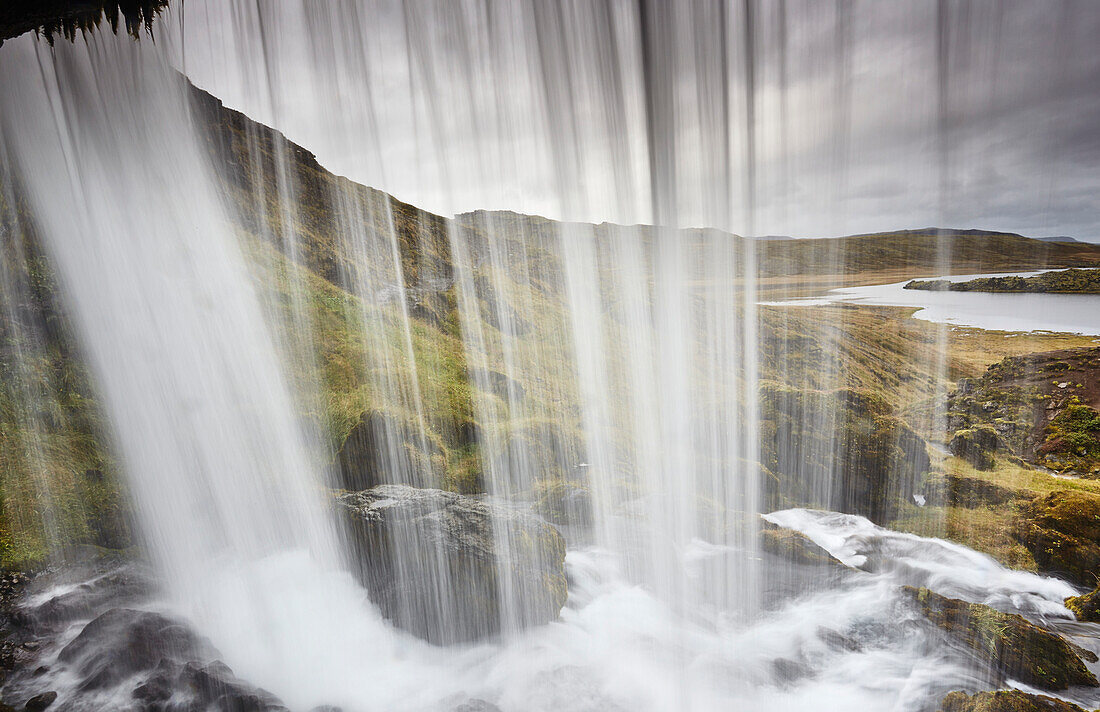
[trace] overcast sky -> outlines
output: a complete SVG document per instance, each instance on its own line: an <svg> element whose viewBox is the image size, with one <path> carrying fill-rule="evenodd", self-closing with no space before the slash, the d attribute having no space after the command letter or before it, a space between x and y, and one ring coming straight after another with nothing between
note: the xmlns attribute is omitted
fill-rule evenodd
<svg viewBox="0 0 1100 712"><path fill-rule="evenodd" d="M681 224L715 226L741 233L822 236L937 225L1100 239L1100 2L836 2L793 0L750 3L752 18L744 17L742 3L597 2L391 2L321 3L190 0L161 23L158 38L195 83L315 152L325 167L444 215L482 208L504 208L562 218L649 223L656 216Z"/></svg>

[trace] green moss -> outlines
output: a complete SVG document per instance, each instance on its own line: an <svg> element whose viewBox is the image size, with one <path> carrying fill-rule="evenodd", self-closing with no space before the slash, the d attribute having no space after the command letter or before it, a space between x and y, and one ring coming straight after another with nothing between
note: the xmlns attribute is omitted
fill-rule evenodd
<svg viewBox="0 0 1100 712"><path fill-rule="evenodd" d="M1065 599L1064 604L1075 615L1078 620L1088 622L1100 622L1100 587L1090 592L1079 596L1069 597Z"/></svg>
<svg viewBox="0 0 1100 712"><path fill-rule="evenodd" d="M1087 475L1091 474L1100 475L1100 414L1094 409L1082 403L1078 397L1072 396L1063 408L1044 430L1045 438L1037 453L1049 467L1062 471L1073 471Z"/></svg>

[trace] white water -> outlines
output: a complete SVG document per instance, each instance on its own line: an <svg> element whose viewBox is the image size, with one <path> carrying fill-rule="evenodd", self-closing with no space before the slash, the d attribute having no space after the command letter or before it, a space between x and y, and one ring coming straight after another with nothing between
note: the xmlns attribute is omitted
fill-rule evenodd
<svg viewBox="0 0 1100 712"><path fill-rule="evenodd" d="M288 682L288 700L315 693L305 661L322 660L337 636L371 627L370 644L378 654L390 657L380 619L345 573L335 531L324 510L319 463L300 429L266 320L193 132L185 87L153 46L108 34L50 50L29 36L5 44L0 69L2 137L29 200L101 392L134 500L142 536L162 573L170 601L201 628L246 676L253 673L260 684ZM326 620L321 613L343 611L337 620Z"/></svg>
<svg viewBox="0 0 1100 712"><path fill-rule="evenodd" d="M334 578L324 582L327 591L323 602L307 578L312 568L293 555L268 561L256 579L280 586L281 613L311 610L309 620L296 622L287 615L272 618L288 628L298 624L304 631L270 630L273 641L288 633L304 643L319 643L296 660L296 684L310 683L287 702L303 711L321 700L349 711L381 709L448 711L472 697L489 701L506 711L689 710L889 710L904 712L932 709L948 690L986 688L990 682L898 593L901 585L927 586L943 594L1015 612L1052 627L1073 618L1060 602L1077 591L1062 581L1004 568L988 557L953 543L884 530L857 516L797 509L772 513L765 518L804 533L855 568L840 575L817 568L798 571L797 588L775 588L765 575L768 607L749 625L697 615L688 620L646 588L627 581L622 558L604 548L582 547L569 553L570 597L559 621L498 643L445 649L404 638L384 655L377 654L382 632L367 618L346 616L355 605L352 589ZM732 552L700 541L682 554L695 577ZM1060 695L1087 707L1100 703L1096 691L1075 689ZM1093 627L1080 626L1073 641L1094 650L1100 649ZM223 650L242 674L241 655L258 650ZM64 692L65 672L53 671L45 678ZM339 657L330 655L321 644L341 646ZM773 574L779 574L778 560L767 560ZM299 572L288 584L284 572Z"/></svg>
<svg viewBox="0 0 1100 712"><path fill-rule="evenodd" d="M889 284L832 289L825 296L763 303L772 306L818 306L841 303L910 307L917 307L914 318L937 323L999 331L1069 333L1100 336L1100 295L1086 294L1002 293L935 291L904 289L909 280ZM1000 276L1031 276L1044 271L957 275L929 278L959 282L977 278Z"/></svg>
<svg viewBox="0 0 1100 712"><path fill-rule="evenodd" d="M860 519L791 511L772 516L815 537L848 561L876 565L837 583L813 573L800 582L807 595L770 611L769 575L790 572L757 552L755 264L751 247L720 234L573 225L546 231L509 224L507 215L454 223L449 238L466 357L478 389L475 401L488 489L502 498L522 492L545 474L548 434L580 433L560 458L586 468L595 508L591 543L569 552L570 599L559 621L526 632L509 628L500 642L443 649L391 630L346 572L322 505L320 458L299 425L276 342L200 151L182 91L157 47L99 36L49 52L26 38L5 46L1 71L3 129L59 270L107 404L150 549L162 567L170 602L207 634L239 675L276 693L297 710L328 702L351 710L447 710L472 695L512 710L924 709L950 689L984 686L965 661L926 635L895 594L901 583L932 583L952 593L1047 616L1064 616L1065 584L1007 571L962 547L885 532ZM444 188L486 180L494 193L532 161L553 174L561 213L570 218L606 202L623 215L645 210L655 223L676 225L687 211L716 226L752 225L754 140L752 22L714 5L682 16L655 2L641 19L620 5L557 12L545 5L491 6L489 19L474 6L418 5L399 8L408 37L397 43L355 7L287 2L276 8L226 3L236 45L221 58L262 96L277 123L281 103L307 97L334 114L341 138L385 144L384 126L338 126L341 101L380 108L408 95L426 136L421 148L445 153L454 125L511 139L524 128L523 149L462 164L442 159ZM345 286L364 301L365 341L380 357L367 380L381 400L412 414L411 424L386 430L389 463L407 439L426 438L420 380L414 361L407 295L388 200L369 208L343 195L334 196L343 251L361 256L370 269L344 275ZM537 412L513 385L492 396L491 372L513 383L551 382L564 412ZM563 310L546 313L523 288L537 284L562 298ZM296 189L278 168L274 180L284 204ZM859 649L837 649L821 627L846 635ZM728 88L732 72L745 93L710 102ZM590 179L608 163L612 180L592 186ZM376 319L396 293L392 322ZM504 618L523 593L505 592ZM405 556L431 556L410 539ZM404 70L388 74L395 45ZM382 71L361 72L382 55Z"/></svg>

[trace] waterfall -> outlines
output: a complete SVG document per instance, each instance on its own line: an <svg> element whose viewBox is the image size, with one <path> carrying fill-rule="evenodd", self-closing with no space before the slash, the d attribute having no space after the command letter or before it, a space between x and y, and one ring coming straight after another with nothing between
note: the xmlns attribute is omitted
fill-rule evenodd
<svg viewBox="0 0 1100 712"><path fill-rule="evenodd" d="M156 43L100 34L50 47L25 36L0 52L0 156L4 205L25 200L94 379L144 543L162 578L164 606L191 620L242 677L270 689L295 710L336 703L346 710L450 710L480 694L504 709L804 709L831 693L837 708L916 709L975 678L965 663L950 657L943 677L931 680L932 652L896 620L898 583L925 584L930 561L951 560L938 575L951 590L972 592L977 569L1000 600L1027 581L1027 610L1054 615L1067 586L1010 574L986 557L939 542L889 532L861 517L791 509L792 504L851 510L848 404L852 355L844 352L848 312L832 309L822 321L758 311L759 292L785 256L754 239L763 215L786 211L790 175L773 160L787 149L786 105L760 89L777 56L766 38L787 36L786 4L636 2L265 2L190 0L173 6L155 29ZM480 620L443 620L423 641L401 627L410 618L445 619L457 576L440 545L447 524L396 525L391 533L397 590L428 589L386 612L355 579L355 547L333 513L334 492L379 485L449 489L504 512L551 518L568 543L569 598L558 620L532 627L525 608L537 592L507 575L522 558L548 556L504 524L490 532L501 592ZM769 521L802 531L845 562L872 559L880 569L812 576L762 549L762 513ZM847 130L848 17L839 10L836 124ZM830 244L811 252L823 287L843 284L846 254ZM0 305L14 324L24 277L0 264ZM899 482L874 493L892 505L914 495L913 467L892 461ZM947 368L935 353L923 358L932 403ZM797 349L792 332L813 327L816 362ZM789 420L764 434L760 410L781 410ZM907 564L895 568L876 559L878 545L892 547ZM884 436L901 450L920 438L900 427ZM841 650L827 641L835 628L863 637ZM35 400L29 371L15 382L25 403ZM42 346L29 326L18 363Z"/></svg>

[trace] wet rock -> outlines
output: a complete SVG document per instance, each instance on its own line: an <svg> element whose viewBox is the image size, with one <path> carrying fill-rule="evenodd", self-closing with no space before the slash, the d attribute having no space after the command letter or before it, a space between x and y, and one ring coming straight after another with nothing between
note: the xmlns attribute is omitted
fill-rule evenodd
<svg viewBox="0 0 1100 712"><path fill-rule="evenodd" d="M165 710L167 701L172 700L172 709L201 710L231 710L235 712L285 712L286 708L271 694L235 677L231 669L220 661L210 659L218 654L182 622L157 613L126 609L111 609L90 622L58 655L58 663L67 667L67 673L81 680L76 687L76 694L93 696L103 691L117 688L130 689L135 711L150 712Z"/></svg>
<svg viewBox="0 0 1100 712"><path fill-rule="evenodd" d="M1096 656L1070 644L1060 636L1036 626L1020 616L1000 612L987 606L944 597L927 589L905 586L902 591L913 600L922 614L952 639L969 648L978 660L1001 678L1015 680L1041 689L1060 690L1075 685L1100 686L1095 676L1086 668L1080 656L1084 655L1096 663Z"/></svg>
<svg viewBox="0 0 1100 712"><path fill-rule="evenodd" d="M782 687L788 686L800 680L813 677L813 671L807 664L787 658L777 658L771 662L772 674L773 678L778 685Z"/></svg>
<svg viewBox="0 0 1100 712"><path fill-rule="evenodd" d="M948 450L954 455L971 463L976 468L980 470L991 470L995 464L995 454L999 447L999 438L995 428L988 425L980 425L975 427L956 430L948 446Z"/></svg>
<svg viewBox="0 0 1100 712"><path fill-rule="evenodd" d="M781 527L762 519L760 535L760 546L762 551L778 556L793 563L806 566L822 566L840 569L848 569L845 565L801 532Z"/></svg>
<svg viewBox="0 0 1100 712"><path fill-rule="evenodd" d="M151 577L147 571L136 564L104 562L101 566L91 569L80 567L69 572L69 576L78 578L88 575L87 579L36 605L21 607L18 616L21 624L33 632L46 633L61 630L74 620L90 617L109 605L118 605L147 595L152 589ZM43 585L55 585L64 581L44 577Z"/></svg>
<svg viewBox="0 0 1100 712"><path fill-rule="evenodd" d="M770 510L798 507L811 507L862 515L880 524L892 520L903 502L908 502L929 469L930 463L924 440L897 417L886 401L870 392L848 389L827 392L805 391L766 382L760 387L761 413L761 462L765 474L764 485L765 507ZM823 495L813 485L820 482L831 482L831 489Z"/></svg>
<svg viewBox="0 0 1100 712"><path fill-rule="evenodd" d="M987 691L971 695L958 691L949 693L943 700L940 707L941 712L1087 712L1083 708L1065 701L1041 695L1030 694L1017 690L991 692Z"/></svg>
<svg viewBox="0 0 1100 712"><path fill-rule="evenodd" d="M44 692L29 699L26 703L24 709L27 712L40 712L51 706L57 698L58 694L54 691Z"/></svg>
<svg viewBox="0 0 1100 712"><path fill-rule="evenodd" d="M1064 605L1076 616L1078 620L1086 622L1100 622L1100 584L1098 587L1092 591L1083 595L1065 598Z"/></svg>
<svg viewBox="0 0 1100 712"><path fill-rule="evenodd" d="M535 489L535 509L539 514L555 524L574 524L585 525L592 522L591 498L588 489L584 484L575 480L552 479L539 482Z"/></svg>
<svg viewBox="0 0 1100 712"><path fill-rule="evenodd" d="M78 689L83 692L113 687L125 679L135 674L154 670L162 659L171 658L192 659L209 653L209 645L180 622L157 613L120 608L115 608L104 613L86 625L77 637L59 652L58 661L67 665L83 680Z"/></svg>
<svg viewBox="0 0 1100 712"><path fill-rule="evenodd" d="M499 707L485 700L477 698L472 698L453 708L453 712L501 712Z"/></svg>
<svg viewBox="0 0 1100 712"><path fill-rule="evenodd" d="M416 427L376 410L361 414L360 419L352 428L337 455L338 483L341 488L349 490L362 490L382 484L395 482L395 477L404 484L424 487L435 483L424 480L426 476L432 479L441 474L442 452L429 440L422 438Z"/></svg>
<svg viewBox="0 0 1100 712"><path fill-rule="evenodd" d="M817 637L831 649L838 652L858 652L862 650L862 645L857 641L835 630L823 627L819 627L817 631Z"/></svg>
<svg viewBox="0 0 1100 712"><path fill-rule="evenodd" d="M228 710L235 712L288 712L287 708L269 692L253 686L235 677L231 669L223 663L215 661L204 666L193 662L187 663L177 670L175 678L170 685L176 690L193 690L193 705L201 709Z"/></svg>
<svg viewBox="0 0 1100 712"><path fill-rule="evenodd" d="M400 485L383 485L361 492L338 494L337 504L347 524L360 578L385 615L398 626L436 644L448 644L480 639L500 632L505 625L525 627L555 620L567 596L564 566L565 542L555 528L537 516L469 496L432 489L421 489ZM515 611L504 606L505 596L517 603Z"/></svg>
<svg viewBox="0 0 1100 712"><path fill-rule="evenodd" d="M1061 575L1081 586L1090 587L1094 585L1100 572L1100 497L1078 490L1062 490L1035 499L1019 508L1012 534L1030 552L1041 569Z"/></svg>

